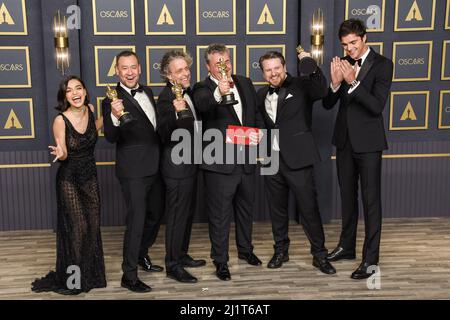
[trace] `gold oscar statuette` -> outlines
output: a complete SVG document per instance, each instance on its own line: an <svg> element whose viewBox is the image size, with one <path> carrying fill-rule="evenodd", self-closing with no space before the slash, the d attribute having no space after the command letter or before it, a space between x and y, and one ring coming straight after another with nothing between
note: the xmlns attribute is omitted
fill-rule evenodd
<svg viewBox="0 0 450 320"><path fill-rule="evenodd" d="M223 59L224 58L220 58L218 63L217 64L219 71L221 74L222 78L228 80L230 84L230 88L234 86L234 84L227 76L227 68L226 64ZM222 96L222 100L220 104L223 105L233 105L238 103L234 96L234 94L231 90L223 95Z"/></svg>
<svg viewBox="0 0 450 320"><path fill-rule="evenodd" d="M179 121L180 120L194 121L194 117L190 109L188 107L180 111L177 111L177 115ZM177 100L182 100L183 98L183 89L182 85L174 81L171 89L175 96Z"/></svg>
<svg viewBox="0 0 450 320"><path fill-rule="evenodd" d="M128 111L122 110L120 114L119 119L120 127L123 127L136 120L132 116ZM114 101L118 99L118 95L116 90L107 85L106 96L112 101Z"/></svg>

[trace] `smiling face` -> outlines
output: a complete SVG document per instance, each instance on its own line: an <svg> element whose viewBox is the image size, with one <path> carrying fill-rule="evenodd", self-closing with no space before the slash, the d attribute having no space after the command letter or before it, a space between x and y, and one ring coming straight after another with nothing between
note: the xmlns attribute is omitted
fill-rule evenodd
<svg viewBox="0 0 450 320"><path fill-rule="evenodd" d="M278 58L273 58L271 59L267 59L262 61L262 70L264 79L269 82L271 86L276 87L280 87L285 79L286 77L286 66L282 64L281 60Z"/></svg>
<svg viewBox="0 0 450 320"><path fill-rule="evenodd" d="M345 54L350 56L353 59L359 59L363 56L366 51L368 47L366 43L367 36L365 35L361 37L353 33L351 33L341 38L341 45L345 51Z"/></svg>
<svg viewBox="0 0 450 320"><path fill-rule="evenodd" d="M133 89L137 86L141 72L141 67L136 57L132 55L128 56L121 56L117 62L115 70L120 82L128 88Z"/></svg>
<svg viewBox="0 0 450 320"><path fill-rule="evenodd" d="M85 101L87 93L86 90L81 83L81 82L75 79L73 79L68 82L66 92L66 99L70 106L76 108L80 108L85 105Z"/></svg>
<svg viewBox="0 0 450 320"><path fill-rule="evenodd" d="M190 85L191 73L188 64L184 58L175 58L169 63L168 70L167 78L173 83L176 82L177 84L181 84L184 88L188 88Z"/></svg>

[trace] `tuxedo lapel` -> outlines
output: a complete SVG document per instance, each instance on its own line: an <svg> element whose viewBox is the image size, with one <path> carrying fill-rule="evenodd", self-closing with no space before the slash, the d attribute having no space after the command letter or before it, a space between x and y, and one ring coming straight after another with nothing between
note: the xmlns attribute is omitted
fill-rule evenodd
<svg viewBox="0 0 450 320"><path fill-rule="evenodd" d="M116 88L117 92L120 93L121 97L128 101L130 103L126 104L129 106L130 104L134 106L136 109L136 110L140 112L142 116L148 120L148 118L136 100L119 84L118 84ZM151 102L153 100L149 98Z"/></svg>
<svg viewBox="0 0 450 320"><path fill-rule="evenodd" d="M144 86L144 88L143 86L144 91L148 97L153 107L156 108L156 102L154 98L153 93L149 87Z"/></svg>
<svg viewBox="0 0 450 320"><path fill-rule="evenodd" d="M275 125L275 124L267 112L265 103L266 99L269 89L269 85L266 85L260 92L259 102L260 110L261 114L272 124Z"/></svg>
<svg viewBox="0 0 450 320"><path fill-rule="evenodd" d="M242 85L237 78L232 76L233 80L234 83L241 99L242 117L242 125L244 125L247 117L246 116L247 108L245 104L246 99L245 98L245 94L244 89ZM238 122L240 122L238 117L233 106L231 106L232 112ZM234 98L237 100L237 97Z"/></svg>
<svg viewBox="0 0 450 320"><path fill-rule="evenodd" d="M281 87L278 93L277 108L277 119L280 114L282 109L282 108L284 105L285 100L288 93L287 94L287 90L285 87Z"/></svg>
<svg viewBox="0 0 450 320"><path fill-rule="evenodd" d="M288 89L288 88L290 85L292 78L293 77L289 74L287 74L287 76L285 80L280 88L278 93L277 108L277 119L279 118L282 112L283 107L285 104L287 95L289 94Z"/></svg>
<svg viewBox="0 0 450 320"><path fill-rule="evenodd" d="M361 67L361 70L360 70L358 75L357 78L358 81L363 81L363 80L368 73L372 66L375 60L376 56L375 50L371 49L365 61Z"/></svg>

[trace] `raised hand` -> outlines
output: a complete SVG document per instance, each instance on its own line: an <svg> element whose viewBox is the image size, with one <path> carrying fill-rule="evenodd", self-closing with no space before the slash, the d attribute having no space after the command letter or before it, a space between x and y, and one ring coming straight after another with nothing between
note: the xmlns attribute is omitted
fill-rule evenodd
<svg viewBox="0 0 450 320"><path fill-rule="evenodd" d="M298 54L298 59L300 60L306 57L311 57L311 54L309 52L303 51Z"/></svg>
<svg viewBox="0 0 450 320"><path fill-rule="evenodd" d="M340 66L341 64L341 59L337 56L332 59L330 67L331 78L332 82L332 86L336 89L341 83L344 79L344 77Z"/></svg>
<svg viewBox="0 0 450 320"><path fill-rule="evenodd" d="M341 71L344 79L348 84L351 84L354 79L355 81L356 77L356 71L354 67L346 60L342 60L339 68L340 68Z"/></svg>
<svg viewBox="0 0 450 320"><path fill-rule="evenodd" d="M251 131L249 134L250 145L257 145L262 139L263 138L263 134L262 130L258 130L258 132Z"/></svg>
<svg viewBox="0 0 450 320"><path fill-rule="evenodd" d="M51 152L50 153L55 156L55 159L52 161L55 162L59 159L64 156L64 152L62 147L58 138L56 140L56 146L48 146L51 150Z"/></svg>
<svg viewBox="0 0 450 320"><path fill-rule="evenodd" d="M124 110L123 101L122 99L115 99L115 100L111 102L111 111L114 116L118 119L119 119L122 114L123 110Z"/></svg>
<svg viewBox="0 0 450 320"><path fill-rule="evenodd" d="M183 99L177 100L179 99L174 99L173 101L173 105L177 113L178 112L179 112L185 109L186 109L187 105L186 106L186 101Z"/></svg>
<svg viewBox="0 0 450 320"><path fill-rule="evenodd" d="M218 84L219 90L221 95L225 95L225 94L229 93L231 87L229 82L225 77L221 77Z"/></svg>

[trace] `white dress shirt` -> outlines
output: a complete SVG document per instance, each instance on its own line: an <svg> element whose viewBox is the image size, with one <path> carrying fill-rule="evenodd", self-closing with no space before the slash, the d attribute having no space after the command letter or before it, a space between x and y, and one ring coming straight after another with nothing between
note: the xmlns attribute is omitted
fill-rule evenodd
<svg viewBox="0 0 450 320"><path fill-rule="evenodd" d="M369 46L367 50L361 58L361 66L360 66L356 63L355 62L354 68L356 68L356 71L355 78L357 78L359 74L359 72L363 65L371 49ZM349 88L348 93L349 94L355 90L359 85L359 81L358 84L354 86ZM340 85L335 88L334 89L331 82L330 85L330 86L333 92L334 93L338 91L340 87Z"/></svg>
<svg viewBox="0 0 450 320"><path fill-rule="evenodd" d="M155 109L146 93L144 92L136 92L134 96L134 98L138 103L141 108L144 112L152 124L154 129L156 129L156 114ZM114 125L119 127L120 123L119 120L111 113L111 117ZM131 89L120 83L120 86L125 90L131 95ZM135 89L139 88L137 86Z"/></svg>
<svg viewBox="0 0 450 320"><path fill-rule="evenodd" d="M274 123L276 123L277 110L278 100L278 94L274 92L275 93L271 94L267 93L265 100L265 108L267 113ZM279 145L276 136L274 136L273 144L272 145L272 149L276 151L280 151Z"/></svg>
<svg viewBox="0 0 450 320"><path fill-rule="evenodd" d="M239 102L237 104L233 105L235 111L238 117L241 124L242 124L242 104L240 96L235 83L233 87L230 91L234 94L235 99ZM219 103L222 101L222 97L220 93L219 87L218 86L214 92L214 96L215 100ZM220 82L216 79L211 75L210 74L210 78L216 85Z"/></svg>

